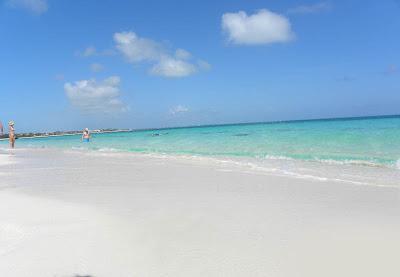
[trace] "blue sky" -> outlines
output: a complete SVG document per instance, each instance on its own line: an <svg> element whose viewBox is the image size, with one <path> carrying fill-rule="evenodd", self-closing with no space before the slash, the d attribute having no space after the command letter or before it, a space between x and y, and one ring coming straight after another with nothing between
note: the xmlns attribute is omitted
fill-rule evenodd
<svg viewBox="0 0 400 277"><path fill-rule="evenodd" d="M91 128L140 128L259 121L392 114L400 114L400 2L394 0L372 1L231 1L182 1L54 0L4 0L0 7L0 119L4 122L14 119L18 131L79 129L87 126Z"/></svg>

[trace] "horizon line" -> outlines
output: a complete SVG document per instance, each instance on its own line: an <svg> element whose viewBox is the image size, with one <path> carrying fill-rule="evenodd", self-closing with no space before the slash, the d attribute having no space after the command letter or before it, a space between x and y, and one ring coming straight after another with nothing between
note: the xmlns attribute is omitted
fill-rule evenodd
<svg viewBox="0 0 400 277"><path fill-rule="evenodd" d="M181 126L175 126L155 128L147 128L129 129L130 132L141 131L161 130L174 129L194 128L211 127L223 126L244 125L269 124L289 123L296 122L322 121L349 120L358 120L378 118L393 118L400 117L400 114L391 114L389 115L375 115L361 116L339 117L325 118L303 119L295 119L283 120L263 121L235 123L210 124L191 125Z"/></svg>
<svg viewBox="0 0 400 277"><path fill-rule="evenodd" d="M359 116L337 117L320 118L300 119L278 120L265 121L245 122L238 122L215 124L203 124L197 125L175 126L162 127L138 128L96 128L90 131L97 130L105 130L110 129L114 132L130 132L151 131L162 130L181 129L198 128L213 127L222 126L245 125L270 124L288 123L318 121L323 121L358 120L379 118L393 118L400 117L400 114L391 114L387 115L377 115ZM19 133L19 134L34 133L32 134L38 133L42 134L44 133L67 132L78 132L78 130L58 130L54 131L35 132L35 131Z"/></svg>

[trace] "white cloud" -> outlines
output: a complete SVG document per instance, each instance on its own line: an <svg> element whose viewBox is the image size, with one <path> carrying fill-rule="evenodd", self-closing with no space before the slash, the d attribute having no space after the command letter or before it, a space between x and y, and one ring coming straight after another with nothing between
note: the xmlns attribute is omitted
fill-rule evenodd
<svg viewBox="0 0 400 277"><path fill-rule="evenodd" d="M181 60L169 57L168 57L161 59L158 63L153 66L150 71L151 74L156 75L168 77L183 77L188 76L196 72L197 70L196 66L183 60Z"/></svg>
<svg viewBox="0 0 400 277"><path fill-rule="evenodd" d="M123 32L119 33L114 33L114 40L117 44L116 47L128 60L132 62L151 61L156 61L160 59L164 55L164 49L159 44L152 40L138 37L135 33L131 32Z"/></svg>
<svg viewBox="0 0 400 277"><path fill-rule="evenodd" d="M291 14L306 14L317 13L327 11L331 9L332 7L330 3L328 2L318 2L320 3L316 3L309 5L304 5L298 6L294 8L288 10L288 13Z"/></svg>
<svg viewBox="0 0 400 277"><path fill-rule="evenodd" d="M28 10L38 15L43 13L47 11L48 9L48 5L46 0L8 0L8 5L14 8L20 8Z"/></svg>
<svg viewBox="0 0 400 277"><path fill-rule="evenodd" d="M123 32L114 34L114 40L116 44L116 47L120 52L130 62L135 64L145 62L151 66L149 73L155 75L171 78L185 77L198 72L201 67L191 61L192 55L187 51L183 49L178 49L171 53L171 52L160 43L150 39L139 37L135 32Z"/></svg>
<svg viewBox="0 0 400 277"><path fill-rule="evenodd" d="M290 41L294 38L294 34L291 29L291 25L288 19L284 16L270 11L266 9L263 9L251 15L247 15L243 10L236 13L225 13L222 17L222 29L227 33L229 42L236 44L254 45L267 44L279 42L286 42Z"/></svg>
<svg viewBox="0 0 400 277"><path fill-rule="evenodd" d="M65 83L64 88L66 95L73 106L85 113L95 114L99 113L113 114L123 112L127 110L127 108L119 98L120 94L120 78L117 76L112 76L98 83L95 79L77 81L73 83Z"/></svg>
<svg viewBox="0 0 400 277"><path fill-rule="evenodd" d="M102 51L98 51L95 47L91 46L87 46L83 51L76 51L75 54L77 56L87 57L94 56L111 56L116 54L114 50L108 49Z"/></svg>
<svg viewBox="0 0 400 277"><path fill-rule="evenodd" d="M104 66L102 64L96 63L94 63L90 65L90 67L91 71L95 72L99 72L104 70Z"/></svg>
<svg viewBox="0 0 400 277"><path fill-rule="evenodd" d="M189 112L189 108L186 107L181 105L177 105L179 106L176 106L170 109L169 113L172 115L182 114L188 112Z"/></svg>
<svg viewBox="0 0 400 277"><path fill-rule="evenodd" d="M175 56L177 59L181 59L184 60L189 59L191 58L191 54L187 51L183 49L177 49L175 52Z"/></svg>

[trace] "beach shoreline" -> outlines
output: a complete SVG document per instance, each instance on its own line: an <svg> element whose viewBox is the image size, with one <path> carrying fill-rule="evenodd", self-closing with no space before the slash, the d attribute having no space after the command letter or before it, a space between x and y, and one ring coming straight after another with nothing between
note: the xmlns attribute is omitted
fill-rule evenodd
<svg viewBox="0 0 400 277"><path fill-rule="evenodd" d="M0 165L0 172L6 173L0 180L0 251L0 273L5 276L32 277L88 275L96 277L121 276L340 276L398 276L400 272L396 259L399 247L400 215L399 187L361 186L347 183L262 174L225 164L218 165L205 161L115 153L81 152L51 149L23 149L8 153L9 162Z"/></svg>
<svg viewBox="0 0 400 277"><path fill-rule="evenodd" d="M223 155L211 155L183 154L152 152L133 152L107 147L85 147L85 145L80 146L68 148L51 147L27 147L12 150L0 147L0 152L7 156L11 153L25 152L34 155L43 152L63 153L68 155L85 156L89 158L98 157L108 158L112 159L116 157L122 158L139 157L139 158L161 160L175 162L177 161L192 164L204 164L227 171L240 171L246 173L276 176L283 176L301 179L307 179L321 181L330 181L363 186L393 187L399 188L400 171L398 166L389 167L367 162L353 161L319 160L299 160L287 157L273 156L268 156L260 158L227 156Z"/></svg>
<svg viewBox="0 0 400 277"><path fill-rule="evenodd" d="M73 131L76 133L65 133L54 135L42 135L22 136L18 136L21 135L17 133L16 136L17 134L18 139L26 139L45 138L57 137L72 136L78 136L82 135L82 132L78 131ZM97 131L93 132L94 134L98 134L117 133L132 132L132 130L128 130L122 129L121 130L103 131ZM6 138L0 138L0 141L7 141L10 139Z"/></svg>

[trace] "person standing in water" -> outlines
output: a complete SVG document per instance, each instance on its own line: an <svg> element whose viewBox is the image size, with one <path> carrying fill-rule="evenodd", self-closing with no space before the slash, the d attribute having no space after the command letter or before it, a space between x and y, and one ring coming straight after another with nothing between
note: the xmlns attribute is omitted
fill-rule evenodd
<svg viewBox="0 0 400 277"><path fill-rule="evenodd" d="M85 128L84 132L83 130L82 139L81 137L82 142L89 142L90 140L90 133L88 128Z"/></svg>
<svg viewBox="0 0 400 277"><path fill-rule="evenodd" d="M13 148L14 148L15 144L16 137L15 134L14 122L12 121L10 121L8 125L9 125L9 139L10 147Z"/></svg>
<svg viewBox="0 0 400 277"><path fill-rule="evenodd" d="M1 120L0 123L0 135L3 135L3 126Z"/></svg>

